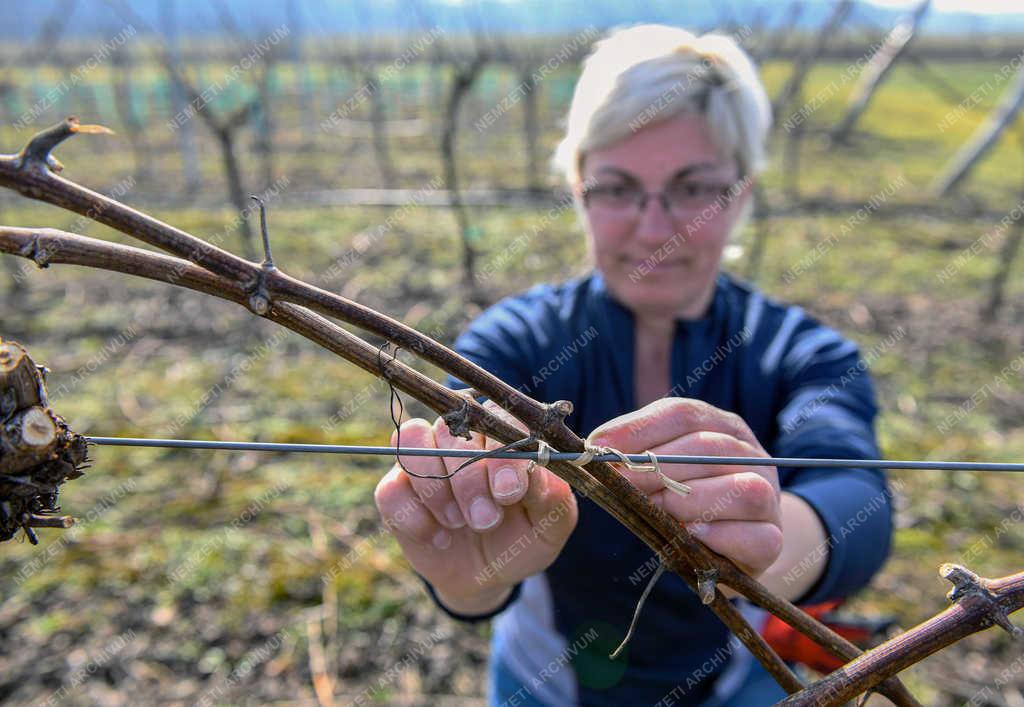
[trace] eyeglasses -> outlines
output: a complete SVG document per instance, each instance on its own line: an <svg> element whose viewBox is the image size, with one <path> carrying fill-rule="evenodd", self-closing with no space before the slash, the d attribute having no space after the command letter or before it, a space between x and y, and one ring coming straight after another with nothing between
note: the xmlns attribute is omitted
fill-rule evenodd
<svg viewBox="0 0 1024 707"><path fill-rule="evenodd" d="M635 182L619 182L611 184L597 184L587 187L583 193L583 203L589 209L618 217L636 217L642 213L651 197L656 198L666 212L678 219L690 217L695 212L717 204L723 209L739 192L743 183L742 179L729 183L700 181L689 178L671 182L662 192L648 192Z"/></svg>

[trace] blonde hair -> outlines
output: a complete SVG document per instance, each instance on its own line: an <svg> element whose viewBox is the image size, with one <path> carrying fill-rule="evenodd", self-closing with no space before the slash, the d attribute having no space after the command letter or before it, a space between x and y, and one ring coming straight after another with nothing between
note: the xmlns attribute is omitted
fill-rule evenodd
<svg viewBox="0 0 1024 707"><path fill-rule="evenodd" d="M763 168L765 143L771 123L771 106L751 57L729 36L711 33L698 36L680 28L649 24L617 30L598 42L584 62L567 119L566 133L556 151L552 165L572 184L579 182L583 159L589 150L609 145L651 123L689 111L705 116L717 148L723 155L736 158L743 176L753 176Z"/></svg>

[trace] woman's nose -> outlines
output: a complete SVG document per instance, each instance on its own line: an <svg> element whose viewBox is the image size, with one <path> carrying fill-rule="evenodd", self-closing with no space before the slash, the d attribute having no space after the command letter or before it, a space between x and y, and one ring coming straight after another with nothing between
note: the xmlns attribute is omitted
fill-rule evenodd
<svg viewBox="0 0 1024 707"><path fill-rule="evenodd" d="M659 245L672 238L675 234L675 225L671 212L667 211L661 199L649 194L644 205L639 209L635 229L635 234L637 238L645 242Z"/></svg>

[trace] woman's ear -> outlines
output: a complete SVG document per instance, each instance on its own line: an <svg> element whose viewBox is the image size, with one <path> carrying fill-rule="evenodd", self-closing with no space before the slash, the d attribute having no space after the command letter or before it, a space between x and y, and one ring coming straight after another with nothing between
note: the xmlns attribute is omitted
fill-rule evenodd
<svg viewBox="0 0 1024 707"><path fill-rule="evenodd" d="M570 191L572 196L573 205L577 214L578 219L586 228L587 219L587 215L584 202L584 194L589 184L581 179L577 179L569 184Z"/></svg>
<svg viewBox="0 0 1024 707"><path fill-rule="evenodd" d="M569 188L572 196L572 204L576 213L578 221L585 231L589 233L589 221L584 202L584 193L588 185L584 181L577 179L569 184Z"/></svg>

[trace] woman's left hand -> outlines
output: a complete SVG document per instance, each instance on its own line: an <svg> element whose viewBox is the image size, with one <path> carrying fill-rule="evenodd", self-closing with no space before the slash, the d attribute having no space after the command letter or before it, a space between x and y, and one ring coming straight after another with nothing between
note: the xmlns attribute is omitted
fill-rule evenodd
<svg viewBox="0 0 1024 707"><path fill-rule="evenodd" d="M661 469L669 478L686 483L692 491L684 496L668 488L656 473L622 469L622 474L654 503L680 522L711 549L729 558L752 577L758 577L780 556L783 541L778 473L774 466L697 465L661 463ZM656 454L768 457L743 418L699 400L684 398L662 398L636 411L608 421L593 431L586 441L593 445L608 446L628 454L641 454L649 449Z"/></svg>

